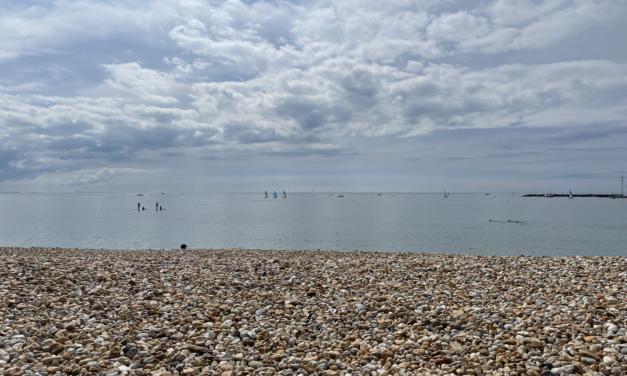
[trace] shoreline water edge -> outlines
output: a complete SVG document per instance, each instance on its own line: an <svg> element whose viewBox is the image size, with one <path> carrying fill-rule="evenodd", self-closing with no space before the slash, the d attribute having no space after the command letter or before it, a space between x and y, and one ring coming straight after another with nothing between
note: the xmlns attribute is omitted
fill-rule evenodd
<svg viewBox="0 0 627 376"><path fill-rule="evenodd" d="M450 254L222 249L216 250L148 250L138 251L0 247L0 368L5 376L90 375L117 376L300 376L521 375L627 375L627 257L511 257Z"/></svg>

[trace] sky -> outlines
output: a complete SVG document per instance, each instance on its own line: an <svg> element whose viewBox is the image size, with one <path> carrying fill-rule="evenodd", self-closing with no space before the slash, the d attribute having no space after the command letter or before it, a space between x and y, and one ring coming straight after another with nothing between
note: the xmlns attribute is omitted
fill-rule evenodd
<svg viewBox="0 0 627 376"><path fill-rule="evenodd" d="M0 191L43 192L199 192L314 191L481 192L504 191L588 193L620 191L620 175L627 173L627 0L361 0L245 1L145 0L138 1L54 0L3 0L0 15Z"/></svg>

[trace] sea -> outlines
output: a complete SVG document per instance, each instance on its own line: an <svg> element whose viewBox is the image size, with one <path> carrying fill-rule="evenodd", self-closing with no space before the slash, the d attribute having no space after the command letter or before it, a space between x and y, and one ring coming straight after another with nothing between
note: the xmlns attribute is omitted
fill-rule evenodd
<svg viewBox="0 0 627 376"><path fill-rule="evenodd" d="M280 249L449 253L515 256L524 255L547 256L627 256L627 199L589 198L542 198L522 197L522 193L451 193L446 197L441 193L354 193L346 192L288 193L286 198L264 198L263 193L195 194L163 192L165 194L90 193L45 194L39 193L0 193L0 246L89 248L96 249L173 249L185 244L190 248L225 248ZM138 203L146 209L137 211ZM157 203L164 210L154 210Z"/></svg>

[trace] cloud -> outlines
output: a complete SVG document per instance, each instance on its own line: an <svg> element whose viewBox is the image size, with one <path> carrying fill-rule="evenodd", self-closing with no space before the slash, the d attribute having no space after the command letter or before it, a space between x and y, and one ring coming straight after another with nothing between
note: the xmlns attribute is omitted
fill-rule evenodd
<svg viewBox="0 0 627 376"><path fill-rule="evenodd" d="M102 67L110 74L111 78L106 79L104 83L120 95L130 94L143 103L172 104L179 102L175 97L168 95L176 93L177 85L175 78L176 74L168 74L149 69L142 69L138 63L129 63L125 64L106 64Z"/></svg>
<svg viewBox="0 0 627 376"><path fill-rule="evenodd" d="M435 18L426 29L429 36L438 42L443 54L474 53L487 53L491 54L511 50L530 50L548 47L567 38L577 35L587 28L597 23L614 19L627 13L627 3L604 1L593 2L584 0L551 0L539 2L528 0L498 0L487 3L472 11L460 11L456 13L445 13Z"/></svg>
<svg viewBox="0 0 627 376"><path fill-rule="evenodd" d="M163 86L163 75L133 63L130 72L151 71L119 89L130 93L128 97L90 98L86 97L64 98L33 95L5 95L0 98L0 120L5 137L0 139L3 150L13 150L14 166L19 159L19 171L37 171L41 169L76 168L90 160L105 164L111 162L131 162L138 151L183 147L200 147L214 145L235 149L248 145L267 149L265 154L287 153L291 155L304 155L312 152L272 151L272 143L319 143L340 136L362 135L368 137L394 135L407 137L426 134L439 129L502 128L524 119L526 127L573 126L599 122L616 122L625 118L622 92L627 92L627 65L603 61L584 61L530 66L508 65L476 71L445 64L426 63L418 72L413 66L395 67L373 63L367 64L346 58L334 58L307 70L286 70L265 73L245 82L178 83L174 77L166 79L172 84ZM192 99L191 108L168 107L175 101L154 100L153 94L164 99L172 96L150 93L174 91L178 85L185 86ZM593 135L571 135L564 138L563 143L574 137L602 137ZM326 155L340 155L341 151L325 151ZM144 100L155 104L136 103ZM126 73L129 66L119 68Z"/></svg>
<svg viewBox="0 0 627 376"><path fill-rule="evenodd" d="M69 185L73 186L80 185L96 184L106 182L122 174L131 174L144 173L148 171L142 169L120 168L100 168L102 169L90 170L80 170L68 172L62 171L57 171L53 173L45 173L37 177L35 180L39 185Z"/></svg>
<svg viewBox="0 0 627 376"><path fill-rule="evenodd" d="M622 124L626 119L627 63L600 59L563 61L549 58L539 64L502 63L489 59L513 51L550 53L550 48L603 24L617 25L627 13L625 2L570 0L498 0L467 4L434 0L377 2L369 0L246 3L238 0L211 2L160 0L141 2L107 2L81 0L31 4L11 2L0 17L0 67L11 73L0 74L0 102L0 182L43 177L53 182L55 173L70 185L109 180L146 163L152 170L176 156L208 154L200 160L218 160L210 154L220 152L222 162L243 156L324 157L332 158L363 153L360 148L348 145L369 138L405 139L439 131L534 128L560 128L564 132L547 136L551 142L566 143L608 138L608 129L578 133L574 127L596 124ZM479 69L463 62L479 55L491 62ZM93 58L89 70L75 73L85 67L73 60L85 54ZM508 157L504 154L485 151L493 159Z"/></svg>
<svg viewBox="0 0 627 376"><path fill-rule="evenodd" d="M552 176L543 179L604 179L616 180L616 175L620 175L620 171L606 171L608 172L590 173L574 173Z"/></svg>
<svg viewBox="0 0 627 376"><path fill-rule="evenodd" d="M497 154L490 154L489 153L488 158L516 158L535 155L539 154L536 152L520 152L522 153L517 153Z"/></svg>
<svg viewBox="0 0 627 376"><path fill-rule="evenodd" d="M110 3L86 0L76 1L30 2L12 2L3 4L4 11L0 17L0 33L3 37L0 41L0 62L19 58L24 56L37 55L44 53L64 53L70 44L92 39L105 37L112 34L125 34L130 35L148 30L151 26L160 24L167 21L150 7L155 3L144 6L140 3Z"/></svg>
<svg viewBox="0 0 627 376"><path fill-rule="evenodd" d="M566 132L553 136L552 140L556 141L558 145L562 145L598 139L610 138L609 137L623 134L627 134L627 128L622 125L604 124L599 122L597 127L593 129L589 129ZM610 125L608 126L600 126L602 125Z"/></svg>
<svg viewBox="0 0 627 376"><path fill-rule="evenodd" d="M216 161L221 159L220 157L212 156L201 156L200 158L201 160Z"/></svg>

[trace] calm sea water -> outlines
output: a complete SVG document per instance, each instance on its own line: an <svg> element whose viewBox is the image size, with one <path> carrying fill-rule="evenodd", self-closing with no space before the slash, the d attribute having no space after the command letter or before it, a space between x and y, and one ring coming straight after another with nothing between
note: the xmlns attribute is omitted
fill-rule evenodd
<svg viewBox="0 0 627 376"><path fill-rule="evenodd" d="M294 194L289 194L288 198L265 199L259 194L179 194L138 196L130 194L0 194L0 245L123 249L177 249L183 242L193 248L318 249L396 251L401 252L436 252L501 255L627 255L627 200L580 198L573 200L562 198L546 199L515 197L510 193L492 194L451 194L447 199L441 194L385 194L343 193L344 198L336 197L342 193ZM136 211L138 201L146 207L146 211ZM154 211L156 201L167 210Z"/></svg>

